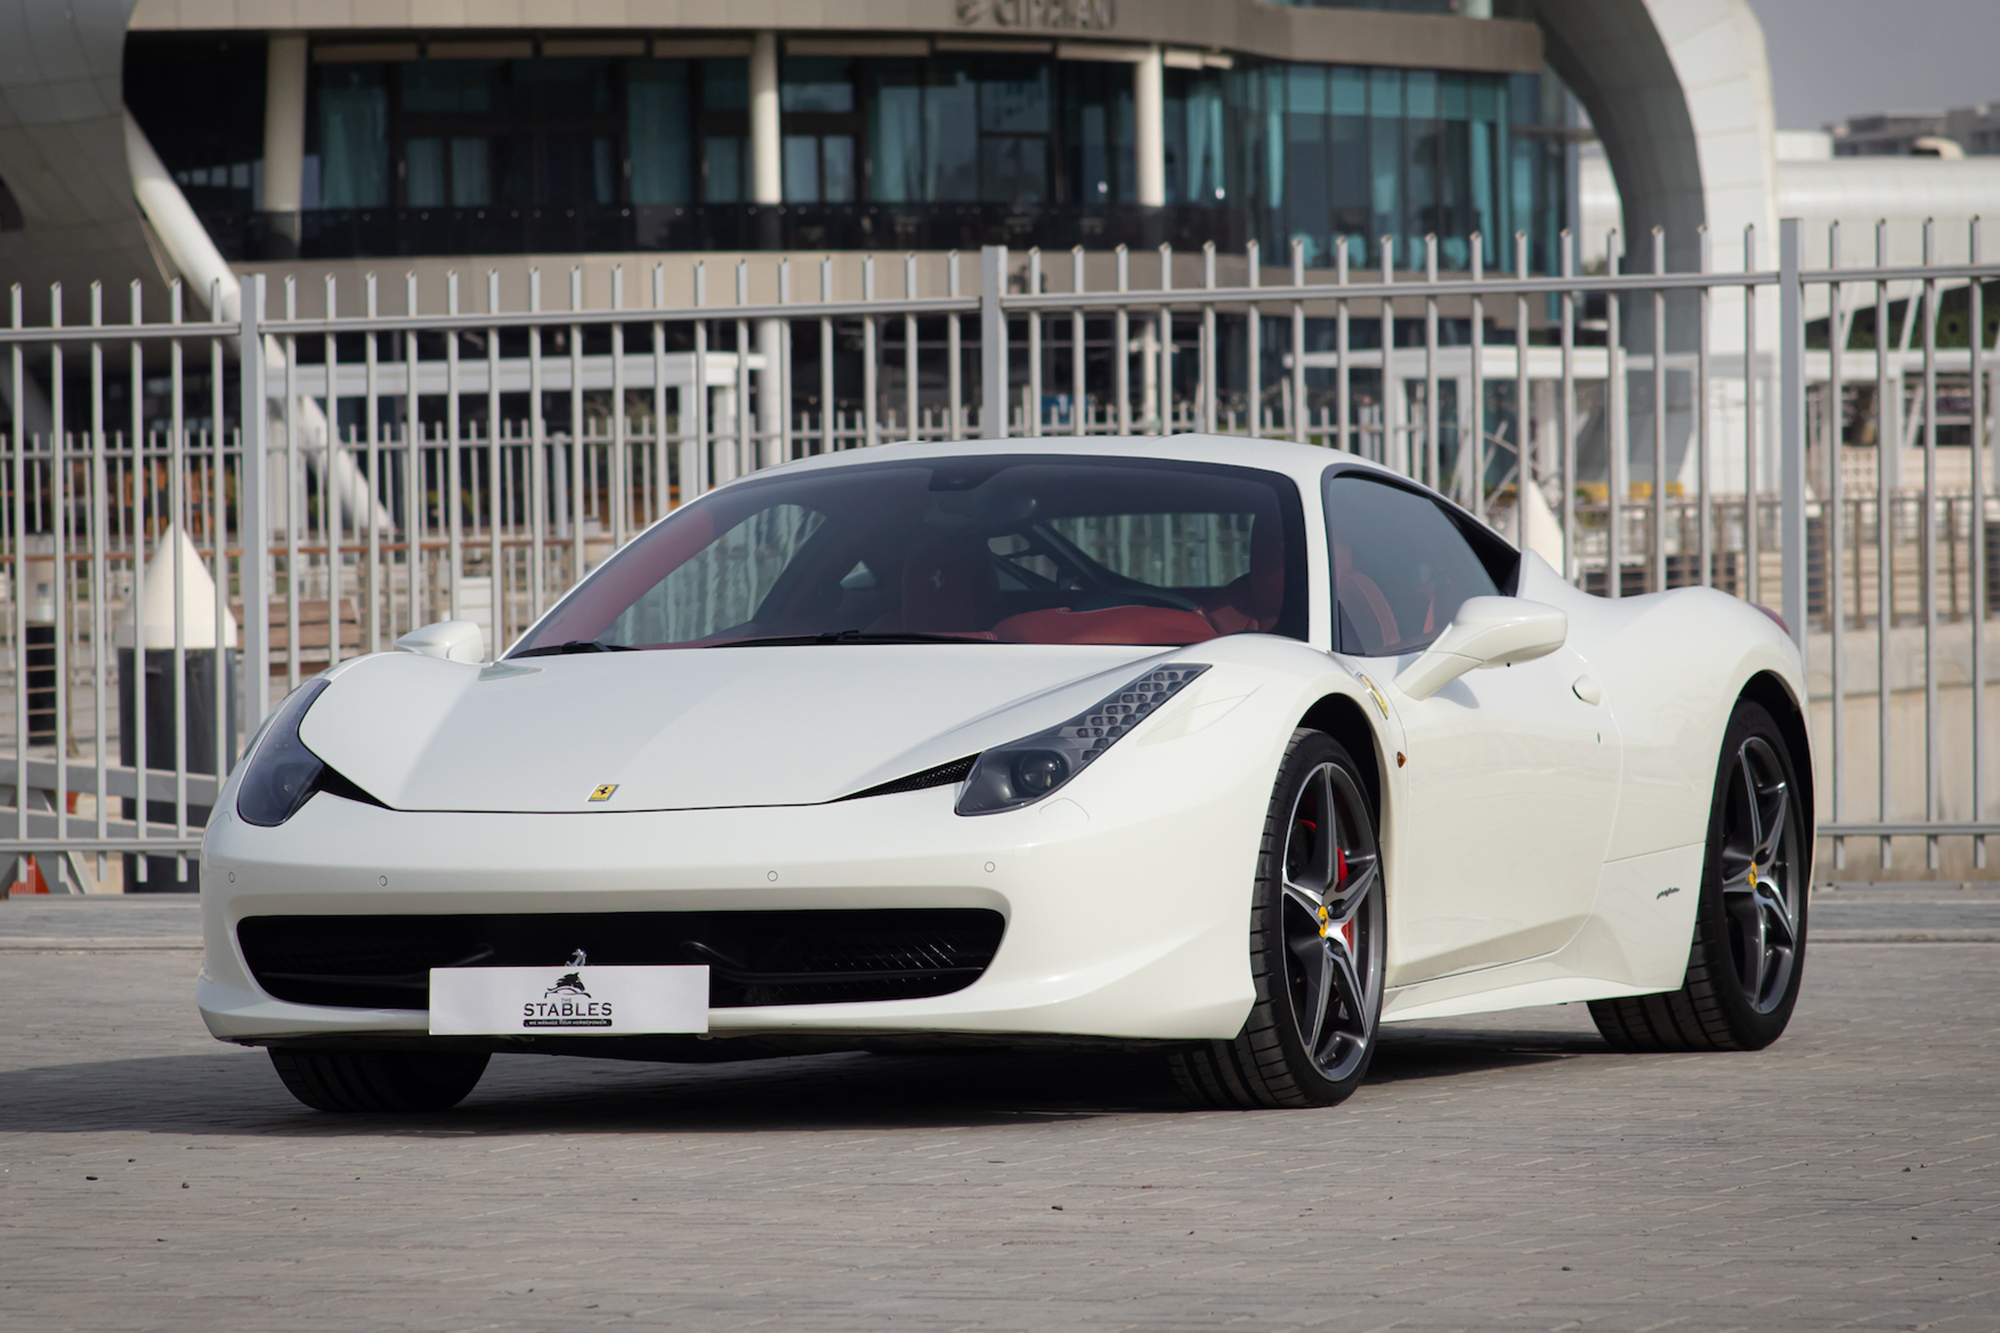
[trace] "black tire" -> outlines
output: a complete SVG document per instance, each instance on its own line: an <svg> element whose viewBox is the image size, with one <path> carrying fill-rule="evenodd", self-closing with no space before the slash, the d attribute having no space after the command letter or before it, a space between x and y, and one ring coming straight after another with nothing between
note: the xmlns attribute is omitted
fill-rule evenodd
<svg viewBox="0 0 2000 1333"><path fill-rule="evenodd" d="M1649 1052L1763 1049L1783 1034L1797 1002L1806 950L1810 836L1801 788L1785 738L1767 709L1744 699L1734 709L1720 753L1694 934L1684 985L1676 992L1590 1002L1590 1013L1603 1036L1620 1051Z"/></svg>
<svg viewBox="0 0 2000 1333"><path fill-rule="evenodd" d="M369 1050L323 1050L274 1047L269 1051L273 1065L286 1088L305 1106L327 1112L436 1112L454 1107L470 1093L484 1073L490 1057L486 1052Z"/></svg>
<svg viewBox="0 0 2000 1333"><path fill-rule="evenodd" d="M1256 1000L1242 1032L1232 1040L1207 1042L1171 1055L1172 1070L1183 1091L1199 1104L1226 1109L1331 1106L1359 1088L1374 1054L1383 993L1385 926L1383 883L1376 819L1361 770L1343 746L1321 732L1299 730L1287 747L1266 819L1252 902L1249 947Z"/></svg>

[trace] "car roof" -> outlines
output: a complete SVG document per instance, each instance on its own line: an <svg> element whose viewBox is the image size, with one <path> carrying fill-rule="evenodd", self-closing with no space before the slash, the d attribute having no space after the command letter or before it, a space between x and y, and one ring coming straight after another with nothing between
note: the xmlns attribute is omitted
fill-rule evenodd
<svg viewBox="0 0 2000 1333"><path fill-rule="evenodd" d="M1054 436L887 444L811 456L747 475L762 478L832 467L989 456L994 454L1137 458L1254 467L1286 474L1308 492L1326 467L1337 462L1400 478L1400 474L1350 453L1289 441L1205 434L1184 434L1171 436Z"/></svg>

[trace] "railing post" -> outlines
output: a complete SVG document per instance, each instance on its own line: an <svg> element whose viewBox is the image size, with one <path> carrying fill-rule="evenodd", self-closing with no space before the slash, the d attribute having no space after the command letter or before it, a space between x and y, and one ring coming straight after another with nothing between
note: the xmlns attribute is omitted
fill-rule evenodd
<svg viewBox="0 0 2000 1333"><path fill-rule="evenodd" d="M253 734L268 712L270 704L268 603L269 593L267 570L269 535L266 436L267 412L264 351L259 326L266 300L266 275L256 274L246 278L240 300L239 362L241 394L238 517L244 636L243 721L245 736ZM218 571L222 573L226 598L226 559L218 559Z"/></svg>
<svg viewBox="0 0 2000 1333"><path fill-rule="evenodd" d="M1008 421L1007 383L1008 355L1006 318L1001 305L1007 270L1007 246L983 246L981 250L980 334L981 380L981 438L1006 439Z"/></svg>
<svg viewBox="0 0 2000 1333"><path fill-rule="evenodd" d="M1782 600L1782 615L1803 655L1806 644L1809 570L1805 505L1806 465L1806 392L1804 359L1805 325L1803 284L1801 280L1803 227L1801 219L1789 218L1780 222L1780 429Z"/></svg>

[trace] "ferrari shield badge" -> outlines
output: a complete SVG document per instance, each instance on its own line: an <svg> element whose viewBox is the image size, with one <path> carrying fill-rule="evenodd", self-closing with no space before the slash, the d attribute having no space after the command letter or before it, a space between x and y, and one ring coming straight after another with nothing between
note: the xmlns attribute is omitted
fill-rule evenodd
<svg viewBox="0 0 2000 1333"><path fill-rule="evenodd" d="M606 801L610 799L617 789L618 784L608 783L597 786L588 797L588 801L593 803Z"/></svg>

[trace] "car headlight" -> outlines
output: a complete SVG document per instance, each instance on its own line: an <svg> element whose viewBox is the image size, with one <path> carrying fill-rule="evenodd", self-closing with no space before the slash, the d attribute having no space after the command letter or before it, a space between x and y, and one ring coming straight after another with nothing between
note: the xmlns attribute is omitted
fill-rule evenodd
<svg viewBox="0 0 2000 1333"><path fill-rule="evenodd" d="M1209 667L1205 664L1176 663L1150 671L1077 716L1056 727L986 751L977 758L955 809L960 816L993 813L1028 805L1056 791Z"/></svg>
<svg viewBox="0 0 2000 1333"><path fill-rule="evenodd" d="M329 682L323 678L307 682L283 701L270 718L252 752L237 794L237 814L250 824L266 827L280 826L298 812L315 793L323 790L371 804L382 804L330 768L302 742L299 730L305 715Z"/></svg>

